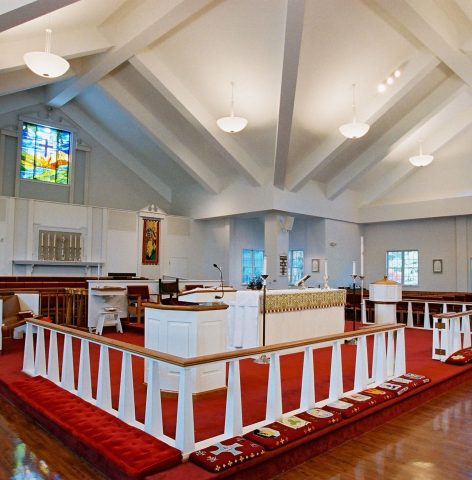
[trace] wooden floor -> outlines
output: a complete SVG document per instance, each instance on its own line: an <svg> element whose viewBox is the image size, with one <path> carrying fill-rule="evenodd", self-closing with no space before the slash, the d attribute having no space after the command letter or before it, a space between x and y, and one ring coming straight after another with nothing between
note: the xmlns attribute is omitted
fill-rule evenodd
<svg viewBox="0 0 472 480"><path fill-rule="evenodd" d="M375 429L310 460L299 466L276 477L277 480L301 480L305 479L328 480L369 480L373 479L412 480L472 480L472 379L452 389L447 393Z"/></svg>
<svg viewBox="0 0 472 480"><path fill-rule="evenodd" d="M411 480L472 480L472 462L470 454L472 443L472 380L455 387L445 394L393 420L386 424L309 461L277 477L277 480L301 480L306 479L329 480L382 480ZM89 480L105 480L103 476L44 431L30 422L26 417L0 396L0 479Z"/></svg>

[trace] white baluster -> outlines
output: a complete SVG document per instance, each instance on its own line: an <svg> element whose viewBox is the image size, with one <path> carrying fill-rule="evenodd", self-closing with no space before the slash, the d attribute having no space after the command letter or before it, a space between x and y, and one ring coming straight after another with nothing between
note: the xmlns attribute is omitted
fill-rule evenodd
<svg viewBox="0 0 472 480"><path fill-rule="evenodd" d="M431 327L430 322L429 307L429 303L425 301L424 312L423 327L426 329L430 329Z"/></svg>
<svg viewBox="0 0 472 480"><path fill-rule="evenodd" d="M440 360L441 356L440 355L436 353L436 349L440 349L440 334L441 330L437 328L438 322L439 320L433 316L433 336L432 355L432 359Z"/></svg>
<svg viewBox="0 0 472 480"><path fill-rule="evenodd" d="M315 406L315 390L314 377L313 354L313 347L308 346L304 348L304 357L303 364L302 383L301 390L300 409L307 410Z"/></svg>
<svg viewBox="0 0 472 480"><path fill-rule="evenodd" d="M122 352L122 361L120 383L119 398L118 417L125 422L130 423L135 421L135 412L134 389L132 363L132 357L130 352Z"/></svg>
<svg viewBox="0 0 472 480"><path fill-rule="evenodd" d="M46 365L45 346L44 331L44 327L37 326L37 330L36 349L35 355L35 359L34 376L41 376L46 377Z"/></svg>
<svg viewBox="0 0 472 480"><path fill-rule="evenodd" d="M57 332L51 329L50 334L49 346L48 361L48 367L47 378L52 382L59 384L59 362L58 357L57 336Z"/></svg>
<svg viewBox="0 0 472 480"><path fill-rule="evenodd" d="M363 299L361 305L361 320L363 324L367 324L366 304L366 300L364 299Z"/></svg>
<svg viewBox="0 0 472 480"><path fill-rule="evenodd" d="M147 359L147 388L145 414L145 426L144 430L148 433L158 438L162 437L163 433L162 408L161 401L159 366L159 362L155 360Z"/></svg>
<svg viewBox="0 0 472 480"><path fill-rule="evenodd" d="M449 352L451 354L461 349L461 327L460 329L461 323L461 317L458 317L449 319L450 327L450 342L449 346L450 346Z"/></svg>
<svg viewBox="0 0 472 480"><path fill-rule="evenodd" d="M376 383L381 383L385 381L387 377L386 358L385 337L383 331L378 333L374 334L374 341L373 364L373 378Z"/></svg>
<svg viewBox="0 0 472 480"><path fill-rule="evenodd" d="M442 313L448 313L447 304L448 303L445 303L443 304Z"/></svg>
<svg viewBox="0 0 472 480"><path fill-rule="evenodd" d="M405 329L401 329L396 331L396 338L395 359L394 376L398 376L403 375L406 371L406 361L405 338Z"/></svg>
<svg viewBox="0 0 472 480"><path fill-rule="evenodd" d="M194 421L192 391L192 369L188 368L180 367L178 402L177 409L177 416L176 431L175 446L183 452L185 453L192 452L195 448Z"/></svg>
<svg viewBox="0 0 472 480"><path fill-rule="evenodd" d="M387 376L393 376L394 372L394 360L395 354L394 335L394 331L388 331L387 334L387 355L386 360Z"/></svg>
<svg viewBox="0 0 472 480"><path fill-rule="evenodd" d="M106 411L111 411L112 409L111 395L110 376L109 360L108 347L102 344L100 347L99 368L98 375L97 392L96 405Z"/></svg>
<svg viewBox="0 0 472 480"><path fill-rule="evenodd" d="M413 314L412 303L410 300L407 305L407 327L412 327L414 326L413 321Z"/></svg>
<svg viewBox="0 0 472 480"><path fill-rule="evenodd" d="M368 379L368 360L367 343L367 339L365 335L363 335L357 338L356 357L355 370L354 389L357 391L363 390L367 387Z"/></svg>
<svg viewBox="0 0 472 480"><path fill-rule="evenodd" d="M79 362L78 385L77 392L78 396L89 402L92 401L91 375L90 368L89 342L85 339L81 339L80 357Z"/></svg>
<svg viewBox="0 0 472 480"><path fill-rule="evenodd" d="M266 422L274 422L282 416L282 398L281 387L280 364L280 358L279 353L273 351L270 355L268 386L266 410Z"/></svg>
<svg viewBox="0 0 472 480"><path fill-rule="evenodd" d="M23 372L29 375L34 375L34 350L33 329L33 325L27 322L26 325L25 343L23 359Z"/></svg>
<svg viewBox="0 0 472 480"><path fill-rule="evenodd" d="M73 359L72 342L72 338L70 334L65 334L63 355L62 366L61 387L67 390L72 392L75 388L74 381L74 370Z"/></svg>
<svg viewBox="0 0 472 480"><path fill-rule="evenodd" d="M440 320L444 323L445 327L442 331L441 329L440 338L440 348L445 351L445 354L440 356L441 357L441 361L443 361L453 352L450 352L450 325L449 320L445 319Z"/></svg>
<svg viewBox="0 0 472 480"><path fill-rule="evenodd" d="M332 354L331 367L330 378L329 399L332 401L339 399L342 395L343 391L342 361L341 350L341 341L333 341L332 350Z"/></svg>
<svg viewBox="0 0 472 480"><path fill-rule="evenodd" d="M236 359L229 362L228 383L226 403L225 430L224 428L225 435L230 437L238 435L242 435L243 431L242 414L241 388L240 379L240 369L239 360Z"/></svg>
<svg viewBox="0 0 472 480"><path fill-rule="evenodd" d="M467 348L471 346L471 336L470 323L470 319L469 315L464 315L466 316L462 316L462 324L461 329L463 333L463 342L462 346L463 348ZM465 311L467 310L467 305L464 304L462 310Z"/></svg>

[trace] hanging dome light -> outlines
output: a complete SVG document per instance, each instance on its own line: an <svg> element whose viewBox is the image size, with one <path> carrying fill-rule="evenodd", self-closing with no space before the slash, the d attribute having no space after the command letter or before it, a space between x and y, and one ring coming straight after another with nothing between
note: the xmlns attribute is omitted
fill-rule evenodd
<svg viewBox="0 0 472 480"><path fill-rule="evenodd" d="M68 62L63 58L50 52L51 44L51 38L52 30L48 28L46 31L46 44L44 52L34 51L24 54L24 60L27 67L34 73L45 78L55 78L61 76L66 73L70 66Z"/></svg>
<svg viewBox="0 0 472 480"><path fill-rule="evenodd" d="M420 144L420 148L419 155L413 156L409 158L410 163L414 166L417 167L424 167L428 165L432 162L434 158L433 155L431 155L423 154L422 148L422 144Z"/></svg>
<svg viewBox="0 0 472 480"><path fill-rule="evenodd" d="M352 139L359 138L365 135L368 131L370 127L369 125L365 123L357 122L356 114L355 97L355 84L352 85L353 93L353 101L352 106L353 118L353 122L345 124L339 127L340 133L346 137Z"/></svg>
<svg viewBox="0 0 472 480"><path fill-rule="evenodd" d="M244 129L248 125L248 120L242 117L238 117L234 115L234 82L231 82L231 111L230 116L220 118L216 122L219 128L224 131L228 133L236 133Z"/></svg>

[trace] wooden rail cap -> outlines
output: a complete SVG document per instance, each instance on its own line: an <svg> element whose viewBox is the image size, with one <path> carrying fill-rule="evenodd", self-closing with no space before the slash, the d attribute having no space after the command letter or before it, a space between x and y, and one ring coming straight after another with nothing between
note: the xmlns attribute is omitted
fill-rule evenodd
<svg viewBox="0 0 472 480"><path fill-rule="evenodd" d="M471 315L472 314L472 310L466 310L468 311L458 312L452 312L437 314L433 314L432 317L436 319L447 319L454 318Z"/></svg>

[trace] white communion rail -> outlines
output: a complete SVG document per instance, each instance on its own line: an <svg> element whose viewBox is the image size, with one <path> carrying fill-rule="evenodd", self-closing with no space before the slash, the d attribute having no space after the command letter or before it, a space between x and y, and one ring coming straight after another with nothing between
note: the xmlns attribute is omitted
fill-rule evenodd
<svg viewBox="0 0 472 480"><path fill-rule="evenodd" d="M85 400L179 449L185 454L231 437L242 434L285 416L292 415L335 400L344 395L341 346L347 340L357 338L356 351L354 389L349 391L359 391L406 372L404 326L395 324L364 328L356 331L282 344L193 358L182 358L35 319L28 319L25 342L23 371L32 376L42 376ZM192 387L192 369L198 365L225 362L228 369L224 433L195 443ZM245 359L258 357L264 354L270 358L267 391L267 399L261 397L261 402L266 402L266 415L263 421L243 426L240 369L240 362ZM171 364L180 370L175 440L164 434L159 377L159 364ZM299 409L283 413L280 356L304 351ZM315 400L315 371L313 350L320 345L331 347L331 366L328 398ZM147 364L147 384L144 423L137 422L135 412L135 390L133 380L133 358L143 358ZM119 390L118 410L112 408L109 350L121 351L121 372ZM92 380L89 347L92 343L98 345L100 350L96 392L96 397L92 398ZM73 339L80 340L80 353L78 369L74 368ZM63 350L61 364L59 358L58 335L63 335ZM373 336L374 347L371 353L367 345L368 336ZM49 342L45 341L45 331L49 331ZM369 364L373 375L369 376Z"/></svg>

